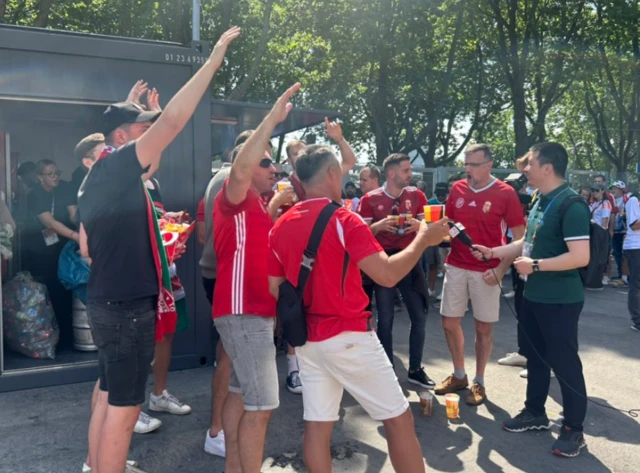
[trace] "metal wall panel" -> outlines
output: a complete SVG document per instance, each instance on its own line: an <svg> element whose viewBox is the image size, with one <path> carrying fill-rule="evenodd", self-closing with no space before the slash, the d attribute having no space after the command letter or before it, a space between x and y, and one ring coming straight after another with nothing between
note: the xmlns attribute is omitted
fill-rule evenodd
<svg viewBox="0 0 640 473"><path fill-rule="evenodd" d="M97 130L100 109L106 104L124 100L135 80L144 79L160 92L163 106L207 59L210 48L207 42L195 42L189 48L169 43L129 40L24 28L1 26L0 34L0 130L3 125L12 135L17 150L30 160L48 158L58 160L68 179L73 169L73 145L84 136ZM162 165L157 175L166 208L170 210L186 210L195 217L197 204L209 179L211 167L210 95L207 91L193 118L163 155ZM178 272L186 289L191 323L189 330L176 335L172 369L181 369L213 363L211 336L211 311L202 289L199 267L200 250L193 235L186 255L178 262ZM95 366L83 365L0 373L0 391L84 381L95 378ZM33 136L37 129L43 130L41 143L34 142ZM134 267L122 271L135 271Z"/></svg>

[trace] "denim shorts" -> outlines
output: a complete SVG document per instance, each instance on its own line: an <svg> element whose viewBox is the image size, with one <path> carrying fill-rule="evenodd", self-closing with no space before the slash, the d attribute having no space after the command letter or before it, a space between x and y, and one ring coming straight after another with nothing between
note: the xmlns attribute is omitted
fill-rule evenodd
<svg viewBox="0 0 640 473"><path fill-rule="evenodd" d="M214 322L226 352L230 358L232 363L229 385L229 392L242 394L245 410L250 411L264 411L276 409L279 405L279 392L278 377L276 365L276 349L273 341L275 325L275 318L249 315L229 315L216 318Z"/></svg>
<svg viewBox="0 0 640 473"><path fill-rule="evenodd" d="M156 310L157 297L147 297L130 301L116 302L87 302L87 313L94 341L98 349L100 390L108 392L108 404L119 407L136 406L144 403L146 396L146 385L155 350Z"/></svg>

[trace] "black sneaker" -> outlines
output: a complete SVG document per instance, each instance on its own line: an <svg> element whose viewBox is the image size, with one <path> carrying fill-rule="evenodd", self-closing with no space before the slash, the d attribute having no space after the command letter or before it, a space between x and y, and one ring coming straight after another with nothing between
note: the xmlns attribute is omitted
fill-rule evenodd
<svg viewBox="0 0 640 473"><path fill-rule="evenodd" d="M421 367L420 369L413 371L409 371L408 378L409 382L420 386L428 389L432 389L436 385L435 381L430 378L429 377L424 370L425 369Z"/></svg>
<svg viewBox="0 0 640 473"><path fill-rule="evenodd" d="M564 425L561 430L560 435L552 447L552 452L554 455L572 458L578 456L580 452L580 450L586 446L586 441L585 443L583 432L572 430Z"/></svg>
<svg viewBox="0 0 640 473"><path fill-rule="evenodd" d="M503 429L510 432L518 433L533 430L541 431L550 429L551 424L546 414L541 416L536 416L525 408L516 416L503 422Z"/></svg>
<svg viewBox="0 0 640 473"><path fill-rule="evenodd" d="M302 394L302 386L298 371L294 371L288 375L286 381L286 385L289 392L296 394Z"/></svg>

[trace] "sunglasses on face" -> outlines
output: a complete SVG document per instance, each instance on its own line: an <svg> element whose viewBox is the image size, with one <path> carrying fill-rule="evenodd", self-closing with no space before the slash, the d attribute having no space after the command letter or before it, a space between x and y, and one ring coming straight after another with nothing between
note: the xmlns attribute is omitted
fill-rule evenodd
<svg viewBox="0 0 640 473"><path fill-rule="evenodd" d="M62 173L61 171L55 171L57 172L53 172L43 173L40 175L45 176L46 176L50 178L56 177L60 177Z"/></svg>
<svg viewBox="0 0 640 473"><path fill-rule="evenodd" d="M594 193L598 193L604 191L601 189L593 188L590 190Z"/></svg>
<svg viewBox="0 0 640 473"><path fill-rule="evenodd" d="M272 166L273 162L270 158L263 158L260 162L259 164L261 168L267 169Z"/></svg>

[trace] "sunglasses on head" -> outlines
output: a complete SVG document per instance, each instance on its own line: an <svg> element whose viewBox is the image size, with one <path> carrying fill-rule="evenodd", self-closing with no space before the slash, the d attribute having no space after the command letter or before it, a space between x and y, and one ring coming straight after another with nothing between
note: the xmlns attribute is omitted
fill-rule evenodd
<svg viewBox="0 0 640 473"><path fill-rule="evenodd" d="M272 166L273 162L272 159L268 158L264 158L259 162L260 167L267 169Z"/></svg>

